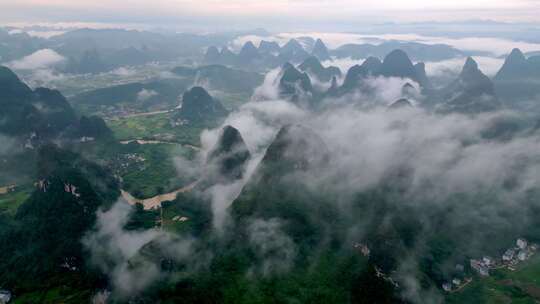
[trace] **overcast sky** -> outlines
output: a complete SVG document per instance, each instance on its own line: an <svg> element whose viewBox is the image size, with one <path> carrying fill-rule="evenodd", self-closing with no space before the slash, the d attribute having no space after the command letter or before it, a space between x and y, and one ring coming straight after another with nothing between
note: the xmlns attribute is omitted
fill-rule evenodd
<svg viewBox="0 0 540 304"><path fill-rule="evenodd" d="M145 23L206 22L219 21L244 22L282 20L290 22L329 22L336 21L365 23L384 22L449 21L479 19L488 19L497 21L528 22L540 23L540 0L362 0L0 0L0 19L4 22L74 22L78 21L89 22L141 22Z"/></svg>

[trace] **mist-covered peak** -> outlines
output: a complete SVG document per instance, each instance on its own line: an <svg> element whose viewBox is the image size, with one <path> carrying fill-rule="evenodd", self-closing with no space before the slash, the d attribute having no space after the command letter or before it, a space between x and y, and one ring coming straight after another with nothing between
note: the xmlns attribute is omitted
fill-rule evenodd
<svg viewBox="0 0 540 304"><path fill-rule="evenodd" d="M226 56L229 55L234 54L229 48L225 46L225 47L222 48L220 53L222 56Z"/></svg>
<svg viewBox="0 0 540 304"><path fill-rule="evenodd" d="M313 91L311 80L306 72L301 72L297 69L290 63L286 63L283 67L279 84L279 91L281 96L295 102L300 100L303 96L311 94Z"/></svg>
<svg viewBox="0 0 540 304"><path fill-rule="evenodd" d="M411 83L407 82L402 88L401 91L402 96L406 98L413 98L417 96L418 95L418 91L417 90Z"/></svg>
<svg viewBox="0 0 540 304"><path fill-rule="evenodd" d="M295 62L296 63L301 62L311 55L303 48L303 46L296 39L292 39L281 48L279 55L279 60Z"/></svg>
<svg viewBox="0 0 540 304"><path fill-rule="evenodd" d="M0 104L11 101L14 99L26 99L30 97L31 93L31 89L19 79L17 75L7 67L0 66Z"/></svg>
<svg viewBox="0 0 540 304"><path fill-rule="evenodd" d="M225 152L226 153L236 150L239 145L244 149L248 149L239 131L235 128L227 124L222 130L221 136L220 136L214 152L221 153Z"/></svg>
<svg viewBox="0 0 540 304"><path fill-rule="evenodd" d="M316 166L319 166L328 161L328 149L321 137L312 130L304 126L297 124L283 126L278 133L275 139L269 147L262 161L262 165L289 166L286 171L303 170L307 170Z"/></svg>
<svg viewBox="0 0 540 304"><path fill-rule="evenodd" d="M432 87L431 83L427 75L426 68L426 66L424 62L419 62L414 65L414 67L416 71L416 75L418 83L424 88L428 88L428 89Z"/></svg>
<svg viewBox="0 0 540 304"><path fill-rule="evenodd" d="M360 65L355 65L350 68L347 72L342 88L344 92L348 92L357 88L361 81L366 78L375 73L379 68L381 64L380 59L373 57L369 57Z"/></svg>
<svg viewBox="0 0 540 304"><path fill-rule="evenodd" d="M370 56L363 62L361 66L369 72L372 73L374 73L379 70L382 64L381 60L380 59L376 57Z"/></svg>
<svg viewBox="0 0 540 304"><path fill-rule="evenodd" d="M405 108L409 108L413 107L412 103L407 99L405 98L403 98L396 101L389 106L389 110L393 110Z"/></svg>
<svg viewBox="0 0 540 304"><path fill-rule="evenodd" d="M255 59L260 56L258 50L255 46L251 41L247 41L244 45L240 51L239 55L240 59L245 60L251 60Z"/></svg>
<svg viewBox="0 0 540 304"><path fill-rule="evenodd" d="M328 49L324 43L321 39L317 39L314 46L312 51L312 55L316 57L320 60L323 61L328 60L331 58L330 57Z"/></svg>
<svg viewBox="0 0 540 304"><path fill-rule="evenodd" d="M394 77L409 78L418 81L416 70L412 62L408 56L404 51L398 49L393 51L386 56L382 63L380 67L379 72L382 76L389 77Z"/></svg>
<svg viewBox="0 0 540 304"><path fill-rule="evenodd" d="M481 87L485 90L490 92L488 93L494 94L493 84L489 78L480 70L476 61L470 57L468 57L460 75L459 79L465 87Z"/></svg>
<svg viewBox="0 0 540 304"><path fill-rule="evenodd" d="M178 118L190 122L202 122L219 118L227 114L227 111L220 102L216 100L202 87L194 87L183 94L182 105L177 115Z"/></svg>
<svg viewBox="0 0 540 304"><path fill-rule="evenodd" d="M293 68L295 69L294 65L293 65L289 62L285 62L282 66L281 68L282 72L287 70Z"/></svg>
<svg viewBox="0 0 540 304"><path fill-rule="evenodd" d="M326 82L331 81L332 77L341 75L341 71L336 67L331 67L325 68L321 63L318 58L314 56L309 56L303 63L298 66L299 70L307 72L311 75L315 76L318 80Z"/></svg>
<svg viewBox="0 0 540 304"><path fill-rule="evenodd" d="M528 61L524 54L519 49L515 48L507 57L503 65L494 78L497 81L520 81L529 78L536 78L540 73L533 63Z"/></svg>
<svg viewBox="0 0 540 304"><path fill-rule="evenodd" d="M471 57L469 57L467 58L461 73L463 75L465 75L473 73L477 73L479 70L477 62Z"/></svg>
<svg viewBox="0 0 540 304"><path fill-rule="evenodd" d="M518 48L514 48L511 52L507 58L507 61L512 62L521 63L526 61L526 58L522 51Z"/></svg>
<svg viewBox="0 0 540 304"><path fill-rule="evenodd" d="M496 95L494 85L490 78L483 74L475 60L468 57L461 73L457 79L443 90L446 101L446 103L443 107L443 111L467 113L477 113L491 111L496 109L501 105Z"/></svg>
<svg viewBox="0 0 540 304"><path fill-rule="evenodd" d="M322 69L324 68L320 61L317 57L313 56L311 56L307 58L299 67L301 70L312 69Z"/></svg>
<svg viewBox="0 0 540 304"><path fill-rule="evenodd" d="M288 52L293 51L297 51L304 50L303 46L295 39L291 39L282 47L282 51Z"/></svg>
<svg viewBox="0 0 540 304"><path fill-rule="evenodd" d="M278 43L273 41L268 41L262 40L259 45L259 49L258 47L259 52L267 54L279 53L280 49L281 49Z"/></svg>
<svg viewBox="0 0 540 304"><path fill-rule="evenodd" d="M205 61L208 62L216 62L218 61L220 57L220 53L217 47L213 46L210 46L207 50L205 54Z"/></svg>
<svg viewBox="0 0 540 304"><path fill-rule="evenodd" d="M210 95L203 87L196 86L184 93L183 98L183 102L190 102L198 100L208 100L213 98Z"/></svg>
<svg viewBox="0 0 540 304"><path fill-rule="evenodd" d="M245 43L244 44L242 48L244 50L253 50L257 49L252 41L248 41Z"/></svg>
<svg viewBox="0 0 540 304"><path fill-rule="evenodd" d="M216 172L211 172L212 176L216 173L221 177L220 179L224 181L229 182L242 178L247 162L251 155L239 131L235 128L227 124L222 130L219 138L215 146L210 154L207 161L211 169Z"/></svg>

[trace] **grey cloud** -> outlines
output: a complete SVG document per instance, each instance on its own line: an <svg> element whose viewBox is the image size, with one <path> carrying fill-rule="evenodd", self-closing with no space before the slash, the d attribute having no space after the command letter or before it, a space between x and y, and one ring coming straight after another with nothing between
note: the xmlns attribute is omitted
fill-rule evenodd
<svg viewBox="0 0 540 304"><path fill-rule="evenodd" d="M255 219L250 222L248 227L249 235L249 242L258 258L262 262L254 269L252 269L253 274L261 274L264 276L279 275L287 272L292 266L296 257L296 246L293 240L282 231L282 222L278 219L274 218L269 220Z"/></svg>
<svg viewBox="0 0 540 304"><path fill-rule="evenodd" d="M151 242L165 252L171 254L180 260L190 255L193 241L189 239L180 239L161 230L155 229L140 231L126 231L124 228L132 211L132 207L123 201L118 201L109 211L99 210L97 216L97 221L95 230L88 233L83 239L83 243L90 252L91 263L108 276L111 281L113 294L118 297L124 298L132 296L142 291L151 284L164 277L159 264L147 259L140 255L142 248Z"/></svg>

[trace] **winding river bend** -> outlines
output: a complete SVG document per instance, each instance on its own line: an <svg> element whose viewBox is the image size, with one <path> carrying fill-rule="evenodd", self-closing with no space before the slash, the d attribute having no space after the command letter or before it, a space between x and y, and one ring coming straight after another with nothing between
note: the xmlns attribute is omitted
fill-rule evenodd
<svg viewBox="0 0 540 304"><path fill-rule="evenodd" d="M122 189L121 192L122 198L130 204L133 205L140 203L143 205L145 210L158 209L161 205L162 202L174 200L179 193L185 193L190 191L200 182L198 181L182 188L176 190L172 192L155 196L151 198L145 199L138 199L134 197L128 192Z"/></svg>

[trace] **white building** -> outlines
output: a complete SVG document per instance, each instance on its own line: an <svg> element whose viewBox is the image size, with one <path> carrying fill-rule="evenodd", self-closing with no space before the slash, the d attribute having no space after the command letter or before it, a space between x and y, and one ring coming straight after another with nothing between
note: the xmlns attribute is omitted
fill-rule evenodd
<svg viewBox="0 0 540 304"><path fill-rule="evenodd" d="M452 284L450 283L443 283L442 285L442 289L447 292L450 292L452 289Z"/></svg>
<svg viewBox="0 0 540 304"><path fill-rule="evenodd" d="M475 270L482 276L489 276L489 268L483 262L483 261L471 259L470 262L470 266Z"/></svg>
<svg viewBox="0 0 540 304"><path fill-rule="evenodd" d="M493 259L490 257L487 256L483 257L482 261L484 265L488 267L493 263Z"/></svg>
<svg viewBox="0 0 540 304"><path fill-rule="evenodd" d="M517 258L521 261L525 261L527 259L528 255L526 251L522 250L518 252Z"/></svg>
<svg viewBox="0 0 540 304"><path fill-rule="evenodd" d="M512 261L514 259L515 255L515 250L513 249L510 249L506 250L502 257L502 260L506 262Z"/></svg>
<svg viewBox="0 0 540 304"><path fill-rule="evenodd" d="M0 290L0 304L6 304L10 302L12 296L10 292L6 290Z"/></svg>
<svg viewBox="0 0 540 304"><path fill-rule="evenodd" d="M452 281L452 283L456 286L462 285L461 284L461 280L457 278L454 278Z"/></svg>
<svg viewBox="0 0 540 304"><path fill-rule="evenodd" d="M516 244L517 245L519 249L523 250L527 248L528 244L526 240L522 238L518 238L520 239L517 239Z"/></svg>

